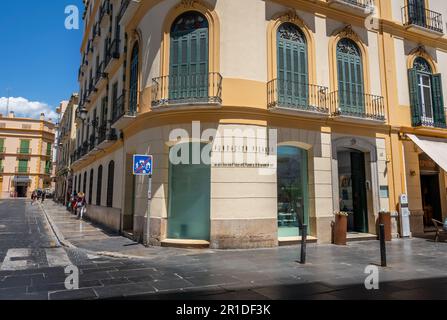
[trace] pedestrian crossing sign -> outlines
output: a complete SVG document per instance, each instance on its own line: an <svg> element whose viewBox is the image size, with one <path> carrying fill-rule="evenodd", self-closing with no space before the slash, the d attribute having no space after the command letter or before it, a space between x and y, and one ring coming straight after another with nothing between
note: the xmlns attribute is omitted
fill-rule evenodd
<svg viewBox="0 0 447 320"><path fill-rule="evenodd" d="M153 167L153 157L149 155L134 155L133 160L133 174L137 176L150 176L152 175Z"/></svg>

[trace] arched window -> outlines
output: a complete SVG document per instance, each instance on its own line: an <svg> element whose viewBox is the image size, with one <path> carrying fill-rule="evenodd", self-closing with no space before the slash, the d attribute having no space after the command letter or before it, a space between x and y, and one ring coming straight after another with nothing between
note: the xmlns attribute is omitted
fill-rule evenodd
<svg viewBox="0 0 447 320"><path fill-rule="evenodd" d="M138 81L139 59L139 45L140 44L136 43L133 48L131 55L130 68L130 72L129 95L129 114L136 114L137 109L138 93Z"/></svg>
<svg viewBox="0 0 447 320"><path fill-rule="evenodd" d="M347 38L342 38L337 45L337 61L338 79L339 101L340 112L344 114L356 116L363 116L365 110L364 91L363 71L362 56L359 48L355 42Z"/></svg>
<svg viewBox="0 0 447 320"><path fill-rule="evenodd" d="M88 202L90 206L92 203L93 188L94 176L94 172L93 168L90 172L89 190Z"/></svg>
<svg viewBox="0 0 447 320"><path fill-rule="evenodd" d="M85 172L84 175L83 187L83 191L84 195L86 195L87 187L87 172Z"/></svg>
<svg viewBox="0 0 447 320"><path fill-rule="evenodd" d="M183 14L176 19L171 28L170 55L169 100L174 101L192 99L196 101L202 99L207 99L208 95L209 71L209 25L207 19L201 14L195 11L191 11Z"/></svg>
<svg viewBox="0 0 447 320"><path fill-rule="evenodd" d="M96 204L97 206L101 206L102 188L102 181L103 171L103 167L101 164L98 169L97 189L96 198Z"/></svg>
<svg viewBox="0 0 447 320"><path fill-rule="evenodd" d="M114 181L114 177L115 165L114 161L112 161L109 163L108 170L108 174L107 193L107 207L113 207L113 197Z"/></svg>
<svg viewBox="0 0 447 320"><path fill-rule="evenodd" d="M277 37L277 53L279 102L280 105L291 106L307 106L308 102L308 68L307 45L306 38L300 29L295 25L291 23L284 23L278 28Z"/></svg>
<svg viewBox="0 0 447 320"><path fill-rule="evenodd" d="M427 60L421 57L417 57L413 63L413 68L409 70L409 74L410 100L412 112L412 122L413 126L427 126L446 127L446 120L444 106L441 75L439 74L434 74L430 65Z"/></svg>

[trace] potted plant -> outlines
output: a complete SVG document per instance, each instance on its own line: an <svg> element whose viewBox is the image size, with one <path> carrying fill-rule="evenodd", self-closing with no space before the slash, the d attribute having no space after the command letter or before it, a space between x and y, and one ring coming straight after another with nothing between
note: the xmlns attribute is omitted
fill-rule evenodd
<svg viewBox="0 0 447 320"><path fill-rule="evenodd" d="M346 245L347 243L347 234L348 218L349 214L350 213L341 211L342 212L335 212L335 216L334 231L333 229L334 235L334 244L337 245Z"/></svg>

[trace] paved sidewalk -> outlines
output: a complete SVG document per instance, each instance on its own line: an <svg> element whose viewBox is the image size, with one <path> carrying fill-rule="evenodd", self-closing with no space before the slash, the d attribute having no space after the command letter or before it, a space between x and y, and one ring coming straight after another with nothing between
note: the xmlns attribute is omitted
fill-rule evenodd
<svg viewBox="0 0 447 320"><path fill-rule="evenodd" d="M62 244L69 247L74 247L113 257L150 258L155 258L160 256L190 254L212 252L212 250L197 250L192 249L188 250L172 248L146 247L145 246L95 224L87 220L80 220L74 215L68 212L65 207L52 201L46 201L42 206L50 223Z"/></svg>
<svg viewBox="0 0 447 320"><path fill-rule="evenodd" d="M104 299L108 298L175 299L208 299L231 300L264 299L447 299L447 242L435 243L429 239L419 239L395 240L387 244L388 268L378 268L380 290L369 290L365 289L366 267L380 263L379 241L356 242L343 246L308 244L308 263L302 266L296 262L299 256L299 246L246 250L191 250L168 248L147 248L114 234L105 232L90 223L78 221L58 205L49 202L44 205L59 234L64 234L65 239L82 249L101 251L114 251L124 254L138 255L143 259L115 259L103 257L99 261L93 260L85 266L80 265L82 290L49 292L49 299ZM2 281L0 272L0 285L9 279L7 273Z"/></svg>

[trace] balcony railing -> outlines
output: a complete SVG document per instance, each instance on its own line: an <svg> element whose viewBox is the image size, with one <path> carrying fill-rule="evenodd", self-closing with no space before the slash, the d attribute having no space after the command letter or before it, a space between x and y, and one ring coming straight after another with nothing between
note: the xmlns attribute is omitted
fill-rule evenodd
<svg viewBox="0 0 447 320"><path fill-rule="evenodd" d="M30 148L18 148L17 150L17 154L24 155L31 155L32 151Z"/></svg>
<svg viewBox="0 0 447 320"><path fill-rule="evenodd" d="M435 121L434 117L426 117L422 115L422 110L421 110L416 114L415 114L412 109L412 126L415 127L424 127L439 128L446 129L447 125L445 121ZM447 108L444 108L444 113L447 120ZM422 108L419 106L417 106L417 108Z"/></svg>
<svg viewBox="0 0 447 320"><path fill-rule="evenodd" d="M97 144L96 143L96 134L94 133L95 134L91 134L89 138L89 149L87 150L91 151L95 148Z"/></svg>
<svg viewBox="0 0 447 320"><path fill-rule="evenodd" d="M95 78L95 84L96 86L101 79L105 79L107 76L108 75L104 73L104 68L105 64L103 60L97 67Z"/></svg>
<svg viewBox="0 0 447 320"><path fill-rule="evenodd" d="M15 169L15 173L20 174L29 174L30 172L30 168L28 167L16 167Z"/></svg>
<svg viewBox="0 0 447 320"><path fill-rule="evenodd" d="M107 67L112 60L115 59L119 59L120 55L120 41L119 39L115 39L110 43L108 44L106 52L105 63L105 67Z"/></svg>
<svg viewBox="0 0 447 320"><path fill-rule="evenodd" d="M374 7L374 0L336 0L336 1L361 8L366 9Z"/></svg>
<svg viewBox="0 0 447 320"><path fill-rule="evenodd" d="M278 79L274 79L267 84L268 102L268 108L282 108L298 110L316 113L321 113L329 115L328 100L328 88L321 86Z"/></svg>
<svg viewBox="0 0 447 320"><path fill-rule="evenodd" d="M101 36L101 28L99 20L94 26L93 29L93 33L92 38L95 43Z"/></svg>
<svg viewBox="0 0 447 320"><path fill-rule="evenodd" d="M383 97L369 94L365 94L361 92L347 91L336 91L329 94L329 99L330 111L333 116L341 116L369 120L381 121L381 122L385 121L385 112L384 99Z"/></svg>
<svg viewBox="0 0 447 320"><path fill-rule="evenodd" d="M90 142L86 141L82 144L80 155L82 157L86 155L89 151L89 143Z"/></svg>
<svg viewBox="0 0 447 320"><path fill-rule="evenodd" d="M112 123L115 123L120 119L127 114L127 115L131 116L135 116L136 112L135 111L131 111L126 113L125 106L125 97L126 95L124 90L122 94L113 104L112 107Z"/></svg>
<svg viewBox="0 0 447 320"><path fill-rule="evenodd" d="M122 0L121 6L119 12L119 16L118 14L119 19L117 20L121 20L121 19L124 15L124 14L128 7L131 1L134 1L132 0Z"/></svg>
<svg viewBox="0 0 447 320"><path fill-rule="evenodd" d="M405 26L409 26L413 25L417 26L439 33L443 33L443 21L441 13L436 12L426 9L421 5L410 4L402 8L403 23Z"/></svg>
<svg viewBox="0 0 447 320"><path fill-rule="evenodd" d="M218 73L212 72L214 73L202 74L179 75L165 76L153 79L152 106L157 107L165 105L178 104L222 104L222 76Z"/></svg>
<svg viewBox="0 0 447 320"><path fill-rule="evenodd" d="M104 142L105 141L114 141L118 138L117 137L115 133L115 130L111 128L111 121L109 121L102 124L102 125L98 127L98 145Z"/></svg>
<svg viewBox="0 0 447 320"><path fill-rule="evenodd" d="M103 18L107 15L111 14L110 13L110 2L109 0L105 0L101 6L100 8L99 23L101 23Z"/></svg>

